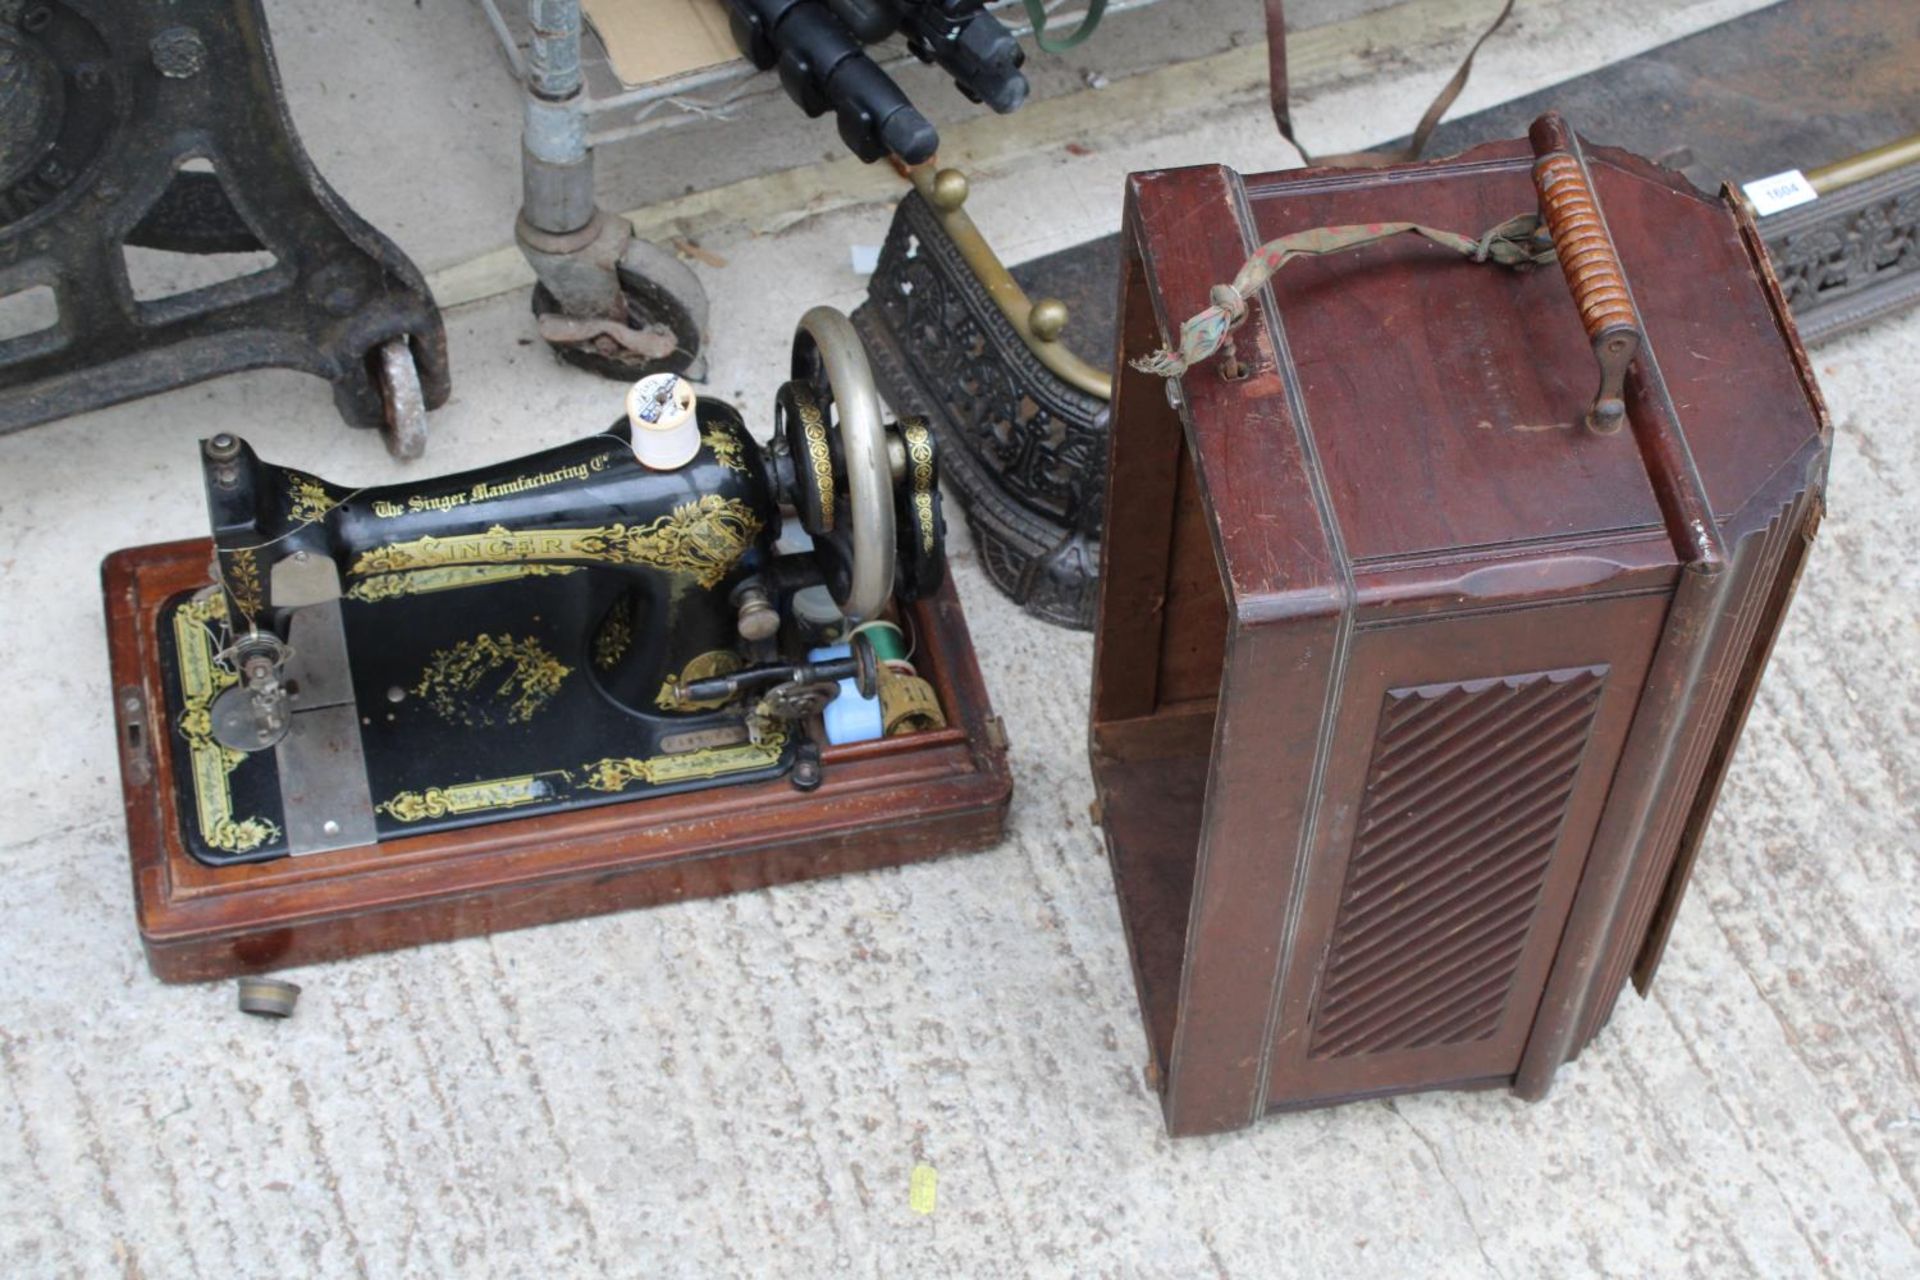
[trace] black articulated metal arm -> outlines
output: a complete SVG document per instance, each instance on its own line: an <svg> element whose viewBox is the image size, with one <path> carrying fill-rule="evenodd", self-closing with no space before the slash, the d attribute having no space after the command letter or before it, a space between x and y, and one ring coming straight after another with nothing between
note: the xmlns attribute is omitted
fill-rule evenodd
<svg viewBox="0 0 1920 1280"><path fill-rule="evenodd" d="M726 0L735 42L757 67L777 71L788 94L810 117L834 111L843 141L858 157L870 162L891 154L912 165L933 157L939 144L937 130L865 51L862 46L900 34L920 60L945 68L966 96L1004 114L1024 103L1029 86L1020 69L1025 57L1015 37L984 8L983 0Z"/></svg>
<svg viewBox="0 0 1920 1280"><path fill-rule="evenodd" d="M983 0L892 0L891 6L898 15L901 28L915 57L946 69L964 95L1004 115L1024 104L1029 86L1023 74L1024 52L1010 31L984 9ZM835 0L836 10L841 4L860 3L864 0Z"/></svg>

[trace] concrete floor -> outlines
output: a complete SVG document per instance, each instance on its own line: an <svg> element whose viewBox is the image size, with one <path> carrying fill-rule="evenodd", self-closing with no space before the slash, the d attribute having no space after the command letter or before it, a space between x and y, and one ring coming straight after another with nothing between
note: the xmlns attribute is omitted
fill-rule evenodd
<svg viewBox="0 0 1920 1280"><path fill-rule="evenodd" d="M615 416L618 390L558 367L532 339L522 293L449 314L456 384L425 463L403 471L370 436L341 429L323 384L288 373L247 374L0 439L0 741L15 764L0 784L0 1125L0 1236L0 1274L12 1276L925 1275L1920 1275L1920 827L1915 818L1920 649L1920 416L1912 406L1920 312L1816 352L1837 430L1829 517L1755 711L1652 1001L1625 1000L1610 1027L1538 1107L1499 1094L1411 1097L1277 1119L1237 1136L1170 1143L1140 1071L1145 1052L1082 752L1089 641L1026 621L987 586L962 535L953 560L988 680L1011 733L1018 791L1008 840L994 852L908 869L586 921L295 972L308 989L296 1018L277 1025L236 1015L231 984L163 988L146 973L132 925L95 572L108 550L203 530L193 440L217 428L241 431L267 456L354 483L486 462L578 436ZM429 266L503 244L515 196L512 91L466 4L269 0L306 141L336 185ZM804 221L775 237L701 228L717 321L712 388L762 426L791 323L807 303L858 301L847 246L880 241L888 211L876 206ZM1205 157L1259 170L1289 160L1251 97L1205 117L1124 129L1086 155L1028 154L980 178L977 214L1008 254L1022 257L1111 227L1125 170ZM1756 5L1584 0L1558 25L1532 20L1486 51L1468 105L1523 92ZM1447 51L1417 55L1307 104L1301 127L1331 150L1397 131L1443 75ZM417 179L363 146L365 119L391 122ZM938 1170L936 1211L908 1208L914 1166Z"/></svg>

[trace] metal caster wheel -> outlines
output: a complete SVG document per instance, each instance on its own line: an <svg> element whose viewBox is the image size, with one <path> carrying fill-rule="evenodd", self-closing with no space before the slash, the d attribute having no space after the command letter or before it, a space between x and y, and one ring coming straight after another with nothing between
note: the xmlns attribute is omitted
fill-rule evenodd
<svg viewBox="0 0 1920 1280"><path fill-rule="evenodd" d="M535 285L531 305L543 337L564 362L610 379L634 381L655 373L672 373L698 381L706 375L701 324L693 312L672 290L623 264L617 270L627 314L626 325L604 318L568 316L544 285Z"/></svg>
<svg viewBox="0 0 1920 1280"><path fill-rule="evenodd" d="M383 406L382 433L389 453L398 460L412 460L423 456L427 441L427 407L419 372L408 340L404 336L384 342L376 351L375 362Z"/></svg>

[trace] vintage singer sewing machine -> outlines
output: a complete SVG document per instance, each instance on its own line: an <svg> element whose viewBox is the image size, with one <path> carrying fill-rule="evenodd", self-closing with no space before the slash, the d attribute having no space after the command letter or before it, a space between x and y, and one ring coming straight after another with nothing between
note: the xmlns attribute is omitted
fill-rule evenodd
<svg viewBox="0 0 1920 1280"><path fill-rule="evenodd" d="M575 906L553 910L554 857L566 858L578 831L620 846L623 826L647 831L653 860L712 855L749 826L757 856L796 846L823 854L867 828L893 828L851 866L923 856L996 834L1008 789L956 603L946 585L935 445L923 421L883 422L862 347L844 315L816 307L802 321L764 449L736 411L664 373L634 385L623 421L583 440L477 471L357 491L260 460L237 435L218 433L200 446L213 531L211 557L174 547L118 553L106 568L137 886L150 957L165 977L269 967L223 942L178 974L162 964L171 913L261 887L260 874L316 884L300 863L339 869L321 879L336 896L344 872L392 917L400 866L417 916L452 886L418 887L418 851L486 878L524 872L543 920L622 904L598 858ZM966 829L925 838L926 800L876 759L924 773L928 751L964 746ZM834 745L821 714L836 697L862 702L873 728ZM318 946L269 947L268 965L371 948L359 927ZM494 906L476 921L468 904L423 936L449 936L523 921ZM766 876L742 873L708 891L840 869L840 859L818 856ZM198 570L203 585L165 591L181 573L154 574L155 551ZM878 814L847 803L854 791L890 793ZM688 891L654 885L634 902ZM686 818L685 839L658 838ZM149 886L142 860L165 872Z"/></svg>

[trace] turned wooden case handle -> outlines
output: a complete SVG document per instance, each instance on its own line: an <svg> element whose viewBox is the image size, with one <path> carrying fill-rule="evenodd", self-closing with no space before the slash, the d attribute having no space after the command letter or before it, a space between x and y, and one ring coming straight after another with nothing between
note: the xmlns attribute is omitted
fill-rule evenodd
<svg viewBox="0 0 1920 1280"><path fill-rule="evenodd" d="M1533 123L1529 136L1537 158L1532 171L1543 218L1600 367L1600 388L1585 420L1589 429L1604 433L1616 432L1626 418L1623 390L1625 375L1642 342L1622 266L1596 199L1577 139L1558 112L1548 112Z"/></svg>

